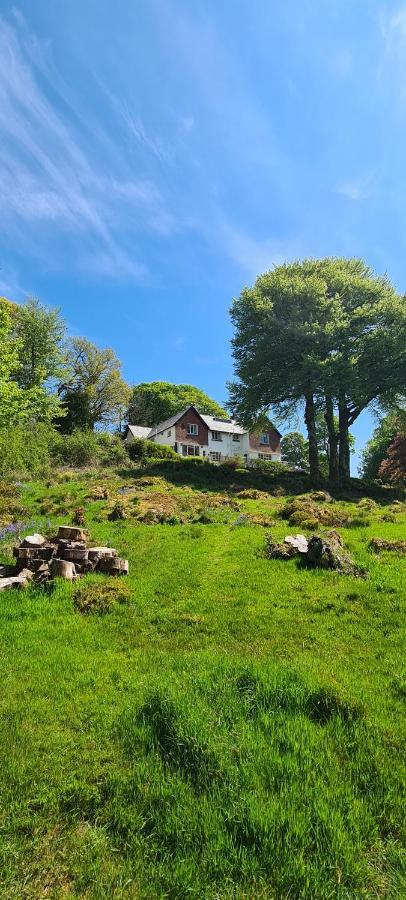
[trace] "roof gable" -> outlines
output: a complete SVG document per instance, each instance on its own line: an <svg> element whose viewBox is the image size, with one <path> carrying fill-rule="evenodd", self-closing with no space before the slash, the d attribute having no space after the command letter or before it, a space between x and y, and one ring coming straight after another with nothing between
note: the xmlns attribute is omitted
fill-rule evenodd
<svg viewBox="0 0 406 900"><path fill-rule="evenodd" d="M173 426L191 410L193 410L200 419L203 425L206 425L204 418L193 404L191 404L173 416L169 419L162 422L155 426L151 431L150 436L154 436L163 431Z"/></svg>

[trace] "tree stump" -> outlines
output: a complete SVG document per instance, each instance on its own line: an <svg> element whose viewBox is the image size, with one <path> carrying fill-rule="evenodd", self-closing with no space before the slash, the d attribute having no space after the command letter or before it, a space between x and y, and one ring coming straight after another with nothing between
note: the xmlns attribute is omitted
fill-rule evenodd
<svg viewBox="0 0 406 900"><path fill-rule="evenodd" d="M54 557L51 561L49 568L50 573L53 578L56 577L64 578L66 580L73 581L77 576L75 566L73 562Z"/></svg>

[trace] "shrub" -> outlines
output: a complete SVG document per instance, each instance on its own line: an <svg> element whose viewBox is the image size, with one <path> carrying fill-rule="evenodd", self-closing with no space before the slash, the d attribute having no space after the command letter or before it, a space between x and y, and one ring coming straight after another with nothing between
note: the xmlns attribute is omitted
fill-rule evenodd
<svg viewBox="0 0 406 900"><path fill-rule="evenodd" d="M57 432L50 426L42 423L28 427L19 426L0 429L0 478L16 478L21 479L42 477L48 474L50 467L50 456L51 448L58 437Z"/></svg>
<svg viewBox="0 0 406 900"><path fill-rule="evenodd" d="M175 460L180 459L179 455L169 446L161 445L152 441L136 438L131 443L126 445L126 450L131 460L143 462L144 465L148 465L151 460L154 461L157 459L168 459Z"/></svg>
<svg viewBox="0 0 406 900"><path fill-rule="evenodd" d="M87 467L91 465L114 466L126 462L127 458L126 451L119 436L107 433L76 429L72 434L64 435L58 434L52 449L53 458L57 464L70 466L76 468Z"/></svg>
<svg viewBox="0 0 406 900"><path fill-rule="evenodd" d="M82 614L90 614L103 615L113 610L116 605L128 603L131 595L131 587L121 581L105 582L94 584L82 583L75 591L73 595L73 604L75 609Z"/></svg>
<svg viewBox="0 0 406 900"><path fill-rule="evenodd" d="M250 462L249 468L262 474L277 477L287 474L289 470L287 464L277 461L268 461L260 459L251 460Z"/></svg>
<svg viewBox="0 0 406 900"><path fill-rule="evenodd" d="M126 505L123 500L116 500L114 504L109 511L108 516L108 520L114 521L123 520L127 518L128 514L128 509Z"/></svg>

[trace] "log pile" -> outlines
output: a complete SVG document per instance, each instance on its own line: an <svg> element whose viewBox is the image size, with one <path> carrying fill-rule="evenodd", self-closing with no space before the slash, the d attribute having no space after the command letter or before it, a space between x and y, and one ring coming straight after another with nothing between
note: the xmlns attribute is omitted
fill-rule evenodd
<svg viewBox="0 0 406 900"><path fill-rule="evenodd" d="M116 549L108 547L93 547L87 545L88 539L87 533L83 528L63 525L59 527L58 534L53 538L47 539L39 533L27 536L12 551L16 563L12 566L0 566L0 591L9 588L24 588L31 582L38 584L44 584L57 577L72 581L89 572L98 572L109 575L115 576L128 574L128 560L118 557Z"/></svg>

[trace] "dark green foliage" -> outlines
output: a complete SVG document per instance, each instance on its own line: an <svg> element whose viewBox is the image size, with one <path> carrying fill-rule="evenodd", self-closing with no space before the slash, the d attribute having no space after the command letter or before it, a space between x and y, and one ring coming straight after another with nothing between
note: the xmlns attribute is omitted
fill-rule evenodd
<svg viewBox="0 0 406 900"><path fill-rule="evenodd" d="M361 473L363 478L368 481L378 478L380 465L386 457L389 446L398 432L398 424L396 416L387 416L381 420L370 439L366 444L363 451L361 462Z"/></svg>
<svg viewBox="0 0 406 900"><path fill-rule="evenodd" d="M39 477L46 476L50 469L53 451L58 442L58 436L52 427L44 423L28 426L12 426L0 429L0 477L13 477L18 479Z"/></svg>
<svg viewBox="0 0 406 900"><path fill-rule="evenodd" d="M136 438L130 443L126 445L127 451L130 458L135 461L142 461L144 462L149 459L170 459L175 460L180 459L178 455L171 447L158 444L152 441Z"/></svg>
<svg viewBox="0 0 406 900"><path fill-rule="evenodd" d="M300 432L292 432L283 436L281 442L282 462L286 463L290 466L299 467L308 470L308 443L304 437Z"/></svg>
<svg viewBox="0 0 406 900"><path fill-rule="evenodd" d="M91 465L112 466L124 463L127 459L127 454L120 437L108 433L88 431L83 431L78 429L71 434L61 435L57 438L52 453L53 458L58 464L80 468Z"/></svg>
<svg viewBox="0 0 406 900"><path fill-rule="evenodd" d="M191 385L182 384L178 385L165 382L153 382L136 385L133 389L128 411L128 421L132 424L137 424L151 427L170 418L174 415L190 405L194 405L201 413L223 417L227 415L217 402L208 397L203 391Z"/></svg>
<svg viewBox="0 0 406 900"><path fill-rule="evenodd" d="M270 476L277 477L286 474L287 467L283 462L275 461L270 461L258 459L250 460L250 469Z"/></svg>

